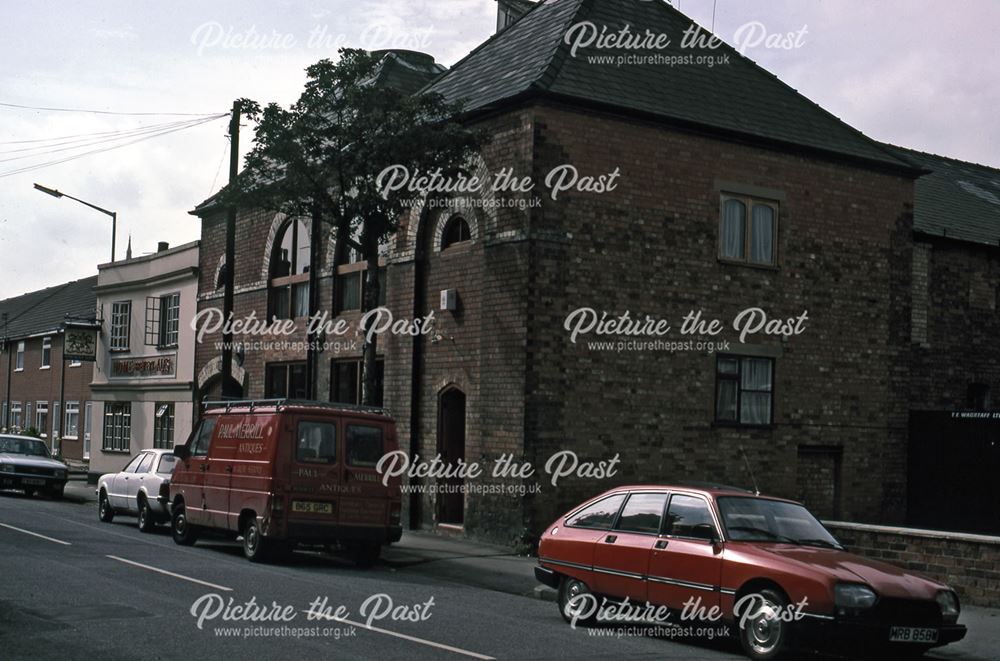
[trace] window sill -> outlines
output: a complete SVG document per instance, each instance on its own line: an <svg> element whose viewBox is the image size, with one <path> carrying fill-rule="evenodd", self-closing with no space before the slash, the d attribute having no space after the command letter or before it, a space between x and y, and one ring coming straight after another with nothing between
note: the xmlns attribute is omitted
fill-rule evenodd
<svg viewBox="0 0 1000 661"><path fill-rule="evenodd" d="M116 449L102 448L101 451L102 453L119 454L127 455L131 453L131 450L122 450Z"/></svg>
<svg viewBox="0 0 1000 661"><path fill-rule="evenodd" d="M68 366L70 368L78 368L82 366L82 363L78 362L74 363L70 362Z"/></svg>
<svg viewBox="0 0 1000 661"><path fill-rule="evenodd" d="M15 374L17 372L23 372L24 370L24 368L15 368L14 370Z"/></svg>
<svg viewBox="0 0 1000 661"><path fill-rule="evenodd" d="M711 426L715 428L732 429L763 430L770 430L775 428L775 423L752 424L726 421L713 421Z"/></svg>
<svg viewBox="0 0 1000 661"><path fill-rule="evenodd" d="M51 366L49 365L43 365L39 367L39 370L47 370L51 369Z"/></svg>
<svg viewBox="0 0 1000 661"><path fill-rule="evenodd" d="M744 267L761 270L774 271L779 271L780 267L776 264L764 264L725 258L723 257L717 257L718 263L722 265Z"/></svg>
<svg viewBox="0 0 1000 661"><path fill-rule="evenodd" d="M64 436L60 438L62 439L60 440L70 440L75 441L79 440L79 436Z"/></svg>
<svg viewBox="0 0 1000 661"><path fill-rule="evenodd" d="M125 348L113 348L109 349L109 353L114 353L118 354L127 353L131 350L127 347Z"/></svg>

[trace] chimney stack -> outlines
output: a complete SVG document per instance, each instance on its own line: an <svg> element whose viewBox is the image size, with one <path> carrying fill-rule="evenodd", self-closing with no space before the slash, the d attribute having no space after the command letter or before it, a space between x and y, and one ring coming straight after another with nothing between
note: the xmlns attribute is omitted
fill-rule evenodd
<svg viewBox="0 0 1000 661"><path fill-rule="evenodd" d="M164 241L160 241L157 245L157 252L161 252L165 251L169 249L169 243Z"/></svg>

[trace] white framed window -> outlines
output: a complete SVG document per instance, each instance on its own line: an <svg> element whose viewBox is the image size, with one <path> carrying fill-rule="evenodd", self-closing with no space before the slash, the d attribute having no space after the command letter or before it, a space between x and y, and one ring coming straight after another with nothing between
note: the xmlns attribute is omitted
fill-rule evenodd
<svg viewBox="0 0 1000 661"><path fill-rule="evenodd" d="M128 452L130 448L131 426L131 402L107 402L104 409L103 450L115 452Z"/></svg>
<svg viewBox="0 0 1000 661"><path fill-rule="evenodd" d="M79 417L79 402L73 401L66 402L65 413L66 420L64 438L69 438L74 439L78 437Z"/></svg>
<svg viewBox="0 0 1000 661"><path fill-rule="evenodd" d="M44 337L42 343L41 364L40 369L47 369L51 367L52 349L52 339L49 337Z"/></svg>
<svg viewBox="0 0 1000 661"><path fill-rule="evenodd" d="M71 368L77 368L81 366L82 362L78 360L71 360L68 365Z"/></svg>
<svg viewBox="0 0 1000 661"><path fill-rule="evenodd" d="M131 301L120 301L112 303L110 338L110 351L128 351L130 347L130 333L129 333L131 317Z"/></svg>
<svg viewBox="0 0 1000 661"><path fill-rule="evenodd" d="M24 369L25 347L25 341L19 341L16 346L15 371L21 371Z"/></svg>
<svg viewBox="0 0 1000 661"><path fill-rule="evenodd" d="M11 404L11 427L18 430L21 428L23 420L22 419L22 405L20 401L13 401Z"/></svg>
<svg viewBox="0 0 1000 661"><path fill-rule="evenodd" d="M180 295L177 291L163 296L146 298L145 323L145 345L161 348L177 347L179 334L179 321Z"/></svg>
<svg viewBox="0 0 1000 661"><path fill-rule="evenodd" d="M35 427L40 435L47 436L48 432L49 404L47 401L37 401L35 407Z"/></svg>
<svg viewBox="0 0 1000 661"><path fill-rule="evenodd" d="M174 443L174 403L157 403L156 408L154 421L153 438L153 447L169 449L173 447Z"/></svg>
<svg viewBox="0 0 1000 661"><path fill-rule="evenodd" d="M53 438L59 436L61 428L61 419L60 415L61 409L61 403L58 401L54 401L52 406L53 410L52 421L52 428Z"/></svg>

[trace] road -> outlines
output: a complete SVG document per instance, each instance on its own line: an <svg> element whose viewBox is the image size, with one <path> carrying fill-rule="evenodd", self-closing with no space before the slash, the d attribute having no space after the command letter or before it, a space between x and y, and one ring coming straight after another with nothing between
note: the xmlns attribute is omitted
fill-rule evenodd
<svg viewBox="0 0 1000 661"><path fill-rule="evenodd" d="M729 640L680 641L634 634L623 628L573 629L564 623L553 603L472 585L455 576L436 574L425 565L399 566L383 563L365 571L333 556L299 551L281 565L260 565L245 561L236 542L206 538L193 547L180 547L173 542L166 526L149 535L138 532L134 518L119 515L112 524L99 523L94 502L53 501L0 491L0 660L128 660L181 659L191 661L239 656L256 659L375 659L382 661L397 659L509 659L542 661L552 659L741 659L737 645ZM269 620L241 619L241 615L269 615Z"/></svg>

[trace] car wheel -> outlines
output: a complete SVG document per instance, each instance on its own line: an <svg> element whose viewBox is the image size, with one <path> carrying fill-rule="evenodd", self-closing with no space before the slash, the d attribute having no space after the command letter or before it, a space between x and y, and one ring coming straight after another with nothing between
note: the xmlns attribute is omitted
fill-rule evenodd
<svg viewBox="0 0 1000 661"><path fill-rule="evenodd" d="M147 499L143 496L140 496L138 502L138 527L141 532L147 533L152 531L155 527L155 520Z"/></svg>
<svg viewBox="0 0 1000 661"><path fill-rule="evenodd" d="M277 544L272 540L265 538L261 530L260 524L255 516L248 519L243 530L243 551L246 558L253 562L268 562L274 559L277 554L278 548Z"/></svg>
<svg viewBox="0 0 1000 661"><path fill-rule="evenodd" d="M198 533L196 526L190 524L186 516L186 511L183 503L179 503L174 506L171 526L173 538L176 544L187 546L193 545L197 541Z"/></svg>
<svg viewBox="0 0 1000 661"><path fill-rule="evenodd" d="M30 497L29 498L34 496L36 492L35 489L24 489L24 493L26 497Z"/></svg>
<svg viewBox="0 0 1000 661"><path fill-rule="evenodd" d="M565 577L560 585L557 602L561 613L565 621L571 624L576 623L586 625L594 624L596 617L596 598L585 583L572 577Z"/></svg>
<svg viewBox="0 0 1000 661"><path fill-rule="evenodd" d="M348 545L348 553L350 557L356 565L362 568L369 568L373 566L379 558L381 553L381 544L374 542L356 542Z"/></svg>
<svg viewBox="0 0 1000 661"><path fill-rule="evenodd" d="M99 498L99 517L100 521L110 523L113 519L115 514L113 509L110 505L106 492L102 491L101 490Z"/></svg>
<svg viewBox="0 0 1000 661"><path fill-rule="evenodd" d="M745 654L756 661L764 661L776 658L783 653L788 636L788 623L777 617L787 604L787 599L774 589L763 589L757 593L760 599L754 601L749 607L754 609L739 632L739 638Z"/></svg>

